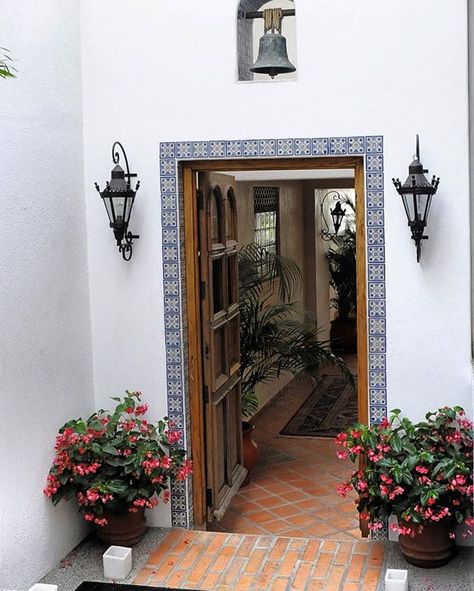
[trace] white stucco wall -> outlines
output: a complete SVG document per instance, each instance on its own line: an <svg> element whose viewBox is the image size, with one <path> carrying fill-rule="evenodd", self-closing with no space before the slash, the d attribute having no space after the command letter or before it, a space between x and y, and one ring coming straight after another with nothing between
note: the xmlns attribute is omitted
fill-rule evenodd
<svg viewBox="0 0 474 591"><path fill-rule="evenodd" d="M59 427L71 417L90 414L93 408L93 393L83 177L79 24L79 6L75 0L22 1L2 0L0 45L10 48L18 71L16 80L0 80L0 194L2 217L0 270L2 345L0 360L1 387L0 472L0 588L25 590L60 561L83 537L85 525L73 503L63 503L55 508L42 492L53 455L54 438Z"/></svg>
<svg viewBox="0 0 474 591"><path fill-rule="evenodd" d="M334 0L298 1L298 81L269 84L235 84L235 3L205 0L198 5L151 0L114 2L83 0L83 46L85 113L86 187L104 176L110 165L109 146L116 137L124 141L134 168L143 180L133 220L133 230L142 234L131 264L121 263L97 198L90 189L88 209L95 376L99 393L145 382L159 409L164 403L164 386L158 170L158 144L159 140L328 136L333 135L384 134L385 156L389 408L401 407L416 420L429 408L456 402L470 408L469 227L459 223L458 211L468 205L467 45L465 0L398 0L394 2ZM422 163L442 179L433 206L421 263L417 264L402 205L391 184L391 176L406 176L417 132L421 135ZM127 311L118 322L115 306Z"/></svg>

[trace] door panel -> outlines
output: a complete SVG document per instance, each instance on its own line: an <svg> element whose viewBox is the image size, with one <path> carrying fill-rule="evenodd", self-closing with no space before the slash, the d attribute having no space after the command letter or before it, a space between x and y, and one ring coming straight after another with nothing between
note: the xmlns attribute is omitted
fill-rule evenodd
<svg viewBox="0 0 474 591"><path fill-rule="evenodd" d="M198 176L200 257L202 334L203 365L202 370L205 405L204 411L206 446L206 472L208 507L208 521L221 519L232 497L238 490L246 474L242 464L241 413L240 350L239 336L237 211L235 193L232 185L234 177L201 172Z"/></svg>

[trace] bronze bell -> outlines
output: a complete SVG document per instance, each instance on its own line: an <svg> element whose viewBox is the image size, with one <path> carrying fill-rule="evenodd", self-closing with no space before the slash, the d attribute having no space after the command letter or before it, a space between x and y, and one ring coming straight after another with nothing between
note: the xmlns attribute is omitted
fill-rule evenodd
<svg viewBox="0 0 474 591"><path fill-rule="evenodd" d="M265 33L260 39L258 58L255 63L250 69L251 72L263 74L267 74L273 78L278 74L295 72L296 68L289 60L287 50L286 38L280 34L276 33Z"/></svg>

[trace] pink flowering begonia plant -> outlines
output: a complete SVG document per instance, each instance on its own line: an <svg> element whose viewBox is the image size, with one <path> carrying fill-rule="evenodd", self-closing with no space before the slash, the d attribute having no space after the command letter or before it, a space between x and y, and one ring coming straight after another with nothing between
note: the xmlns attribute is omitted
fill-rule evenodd
<svg viewBox="0 0 474 591"><path fill-rule="evenodd" d="M335 439L339 449L336 455L343 460L348 458L355 463L362 459L358 468L345 483L339 485L337 492L343 497L354 490L358 496L357 507L362 519L366 519L370 530L380 530L391 514L398 516L398 523L390 527L404 535L415 535L421 532L425 524L443 521L452 527L450 536L454 538L454 527L458 524L466 524L464 536L472 534L474 524L473 513L473 426L460 406L442 408L426 414L425 421L413 423L407 418L402 418L400 409L393 410L389 419L370 426L358 424L339 434Z"/></svg>
<svg viewBox="0 0 474 591"><path fill-rule="evenodd" d="M181 434L166 417L154 424L143 418L148 410L148 404L140 404L141 393L128 391L124 398L113 398L118 404L113 412L100 410L85 420L80 418L68 421L58 432L55 447L56 455L48 475L44 494L52 499L54 506L63 498L75 498L85 520L103 526L107 524L107 513L125 514L136 512L142 507L151 509L157 505L160 497L165 503L169 501L171 481L185 480L192 471L191 462L185 458L186 452L175 445L181 440Z"/></svg>

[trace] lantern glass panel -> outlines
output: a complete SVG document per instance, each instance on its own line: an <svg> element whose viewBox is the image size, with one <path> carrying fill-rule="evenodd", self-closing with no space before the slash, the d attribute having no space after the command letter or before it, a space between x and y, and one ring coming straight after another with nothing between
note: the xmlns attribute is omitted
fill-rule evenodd
<svg viewBox="0 0 474 591"><path fill-rule="evenodd" d="M424 221L426 220L426 214L429 207L430 196L426 193L422 193L417 196L418 200L418 219Z"/></svg>
<svg viewBox="0 0 474 591"><path fill-rule="evenodd" d="M134 196L130 196L126 198L125 207L125 212L124 217L125 223L127 223L128 224L130 217L133 204L134 200Z"/></svg>
<svg viewBox="0 0 474 591"><path fill-rule="evenodd" d="M103 200L107 213L109 220L110 223L114 223L113 205L111 197L104 197Z"/></svg>
<svg viewBox="0 0 474 591"><path fill-rule="evenodd" d="M410 222L414 221L416 217L415 214L415 203L416 197L412 192L407 194L402 194L403 203L405 208L406 214Z"/></svg>
<svg viewBox="0 0 474 591"><path fill-rule="evenodd" d="M123 223L124 219L124 214L125 204L126 198L122 196L117 196L113 198L114 203L115 219L117 223Z"/></svg>

